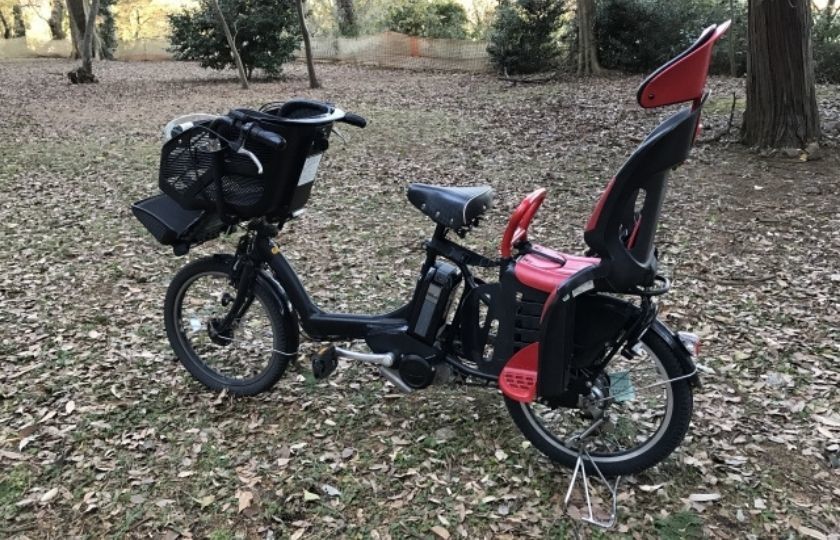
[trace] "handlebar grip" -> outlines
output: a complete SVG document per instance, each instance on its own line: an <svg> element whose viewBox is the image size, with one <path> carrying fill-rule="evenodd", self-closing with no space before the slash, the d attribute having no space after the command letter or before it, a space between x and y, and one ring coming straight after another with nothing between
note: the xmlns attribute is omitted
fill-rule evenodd
<svg viewBox="0 0 840 540"><path fill-rule="evenodd" d="M344 117L340 121L357 127L362 128L366 127L367 121L364 117L351 113L346 113Z"/></svg>
<svg viewBox="0 0 840 540"><path fill-rule="evenodd" d="M243 130L248 138L255 139L276 149L280 149L284 147L286 143L285 139L279 134L264 129L255 124L251 123L243 126Z"/></svg>

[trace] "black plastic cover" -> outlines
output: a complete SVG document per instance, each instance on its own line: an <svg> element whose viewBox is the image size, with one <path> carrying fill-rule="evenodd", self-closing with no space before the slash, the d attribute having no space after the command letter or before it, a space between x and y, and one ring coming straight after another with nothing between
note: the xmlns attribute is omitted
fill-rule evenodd
<svg viewBox="0 0 840 540"><path fill-rule="evenodd" d="M132 205L132 211L135 216L159 243L176 247L181 249L204 242L217 237L230 226L221 221L217 215L204 210L188 210L183 208L174 200L166 194L161 194L137 202Z"/></svg>
<svg viewBox="0 0 840 540"><path fill-rule="evenodd" d="M413 308L409 321L409 332L419 338L430 344L434 343L444 323L453 299L452 293L461 280L461 273L458 268L442 261L438 261L435 265L428 270L417 286L412 304Z"/></svg>

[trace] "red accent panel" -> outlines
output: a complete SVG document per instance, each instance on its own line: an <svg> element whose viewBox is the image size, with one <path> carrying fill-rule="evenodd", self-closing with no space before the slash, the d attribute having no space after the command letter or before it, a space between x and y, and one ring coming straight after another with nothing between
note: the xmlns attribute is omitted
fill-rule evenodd
<svg viewBox="0 0 840 540"><path fill-rule="evenodd" d="M641 218L639 218L634 222L634 226L630 236L627 242L627 248L631 249L634 247L640 228L641 222Z"/></svg>
<svg viewBox="0 0 840 540"><path fill-rule="evenodd" d="M506 364L499 376L499 387L505 396L518 402L531 403L535 398L536 394L537 372L539 353L539 343L531 343L512 356Z"/></svg>
<svg viewBox="0 0 840 540"><path fill-rule="evenodd" d="M531 221L545 198L546 194L546 188L539 188L524 198L509 218L508 224L504 232L500 247L500 251L502 258L510 258L513 244L519 241L527 239L527 231Z"/></svg>
<svg viewBox="0 0 840 540"><path fill-rule="evenodd" d="M582 269L598 264L601 259L564 254L557 252L541 246L533 246L532 249L545 253L554 258L566 259L566 263L562 265L558 262L553 261L535 254L528 254L517 260L514 271L517 280L527 286L548 293L552 293L567 279Z"/></svg>
<svg viewBox="0 0 840 540"><path fill-rule="evenodd" d="M639 94L639 104L645 108L653 108L700 99L704 91L713 47L715 43L729 28L731 22L727 21L715 28L711 37L701 45L681 58L666 66L649 80Z"/></svg>
<svg viewBox="0 0 840 540"><path fill-rule="evenodd" d="M596 228L598 220L611 190L613 188L615 181L615 177L613 177L608 184L600 196L592 213L590 216L585 228L586 233Z"/></svg>

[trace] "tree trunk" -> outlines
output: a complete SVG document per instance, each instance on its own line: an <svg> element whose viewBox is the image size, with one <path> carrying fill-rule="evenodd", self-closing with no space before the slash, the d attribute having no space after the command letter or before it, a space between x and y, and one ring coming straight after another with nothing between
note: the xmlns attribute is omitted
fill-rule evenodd
<svg viewBox="0 0 840 540"><path fill-rule="evenodd" d="M11 28L8 22L2 12L0 10L0 23L3 27L3 39L9 39L12 37L12 33Z"/></svg>
<svg viewBox="0 0 840 540"><path fill-rule="evenodd" d="M338 18L339 33L343 36L354 37L358 35L358 28L355 13L354 0L336 0L336 7Z"/></svg>
<svg viewBox="0 0 840 540"><path fill-rule="evenodd" d="M732 33L729 37L729 52L730 74L731 77L737 77L736 52L735 45L736 47L736 42L734 34L735 30L733 27ZM733 26L736 26L735 0L729 0L730 20L733 21Z"/></svg>
<svg viewBox="0 0 840 540"><path fill-rule="evenodd" d="M212 4L225 35L231 51L238 73L242 89L249 89L249 84L248 79L240 56L237 49L234 38L232 35L229 27L219 4L219 0L212 0Z"/></svg>
<svg viewBox="0 0 840 540"><path fill-rule="evenodd" d="M82 45L82 66L68 73L68 77L72 83L76 84L91 83L97 82L92 70L93 44L93 40L95 32L95 24L100 0L92 0L84 30L84 37Z"/></svg>
<svg viewBox="0 0 840 540"><path fill-rule="evenodd" d="M86 24L85 9L83 0L66 0L68 14L70 23L71 35L73 46L72 58L81 58L84 36L83 32Z"/></svg>
<svg viewBox="0 0 840 540"><path fill-rule="evenodd" d="M51 12L48 24L52 40L63 40L66 38L66 34L64 30L63 23L65 11L63 0L53 0Z"/></svg>
<svg viewBox="0 0 840 540"><path fill-rule="evenodd" d="M597 42L595 38L595 0L577 0L578 44L578 63L577 70L579 75L586 75L599 74L603 71L599 63L597 55Z"/></svg>
<svg viewBox="0 0 840 540"><path fill-rule="evenodd" d="M296 0L297 11L298 11L300 27L304 42L306 59L310 88L320 88L320 84L316 77L309 33L306 25L303 7L303 0Z"/></svg>
<svg viewBox="0 0 840 540"><path fill-rule="evenodd" d="M742 130L742 141L751 146L782 148L803 148L810 143L819 139L820 133L810 35L812 23L809 0L749 0L748 13L748 37L747 102Z"/></svg>

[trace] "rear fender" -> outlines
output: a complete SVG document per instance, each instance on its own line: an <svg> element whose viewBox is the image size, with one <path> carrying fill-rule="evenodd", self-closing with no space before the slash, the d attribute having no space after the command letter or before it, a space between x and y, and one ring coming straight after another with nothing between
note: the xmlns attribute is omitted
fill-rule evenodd
<svg viewBox="0 0 840 540"><path fill-rule="evenodd" d="M691 355L676 333L661 321L657 317L654 321L648 331L653 332L667 344L677 358L685 376L694 373L688 380L693 387L701 388L701 383L698 371Z"/></svg>

